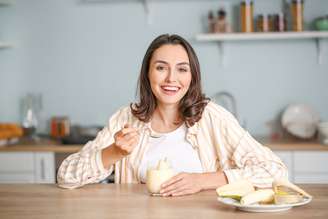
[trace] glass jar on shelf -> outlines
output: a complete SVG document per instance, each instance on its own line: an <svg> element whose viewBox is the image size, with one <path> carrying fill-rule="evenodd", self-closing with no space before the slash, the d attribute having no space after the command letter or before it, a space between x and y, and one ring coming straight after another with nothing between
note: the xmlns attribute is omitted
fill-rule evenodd
<svg viewBox="0 0 328 219"><path fill-rule="evenodd" d="M292 30L295 31L303 31L304 29L304 14L303 16L304 10L304 0L293 0L291 4L292 25Z"/></svg>
<svg viewBox="0 0 328 219"><path fill-rule="evenodd" d="M243 0L240 5L240 18L241 28L241 32L252 32L254 31L253 18L253 1L251 0Z"/></svg>

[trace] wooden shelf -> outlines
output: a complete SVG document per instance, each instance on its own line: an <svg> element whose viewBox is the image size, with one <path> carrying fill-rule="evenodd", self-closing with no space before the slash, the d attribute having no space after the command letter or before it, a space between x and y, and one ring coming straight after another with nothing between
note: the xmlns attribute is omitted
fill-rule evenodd
<svg viewBox="0 0 328 219"><path fill-rule="evenodd" d="M9 43L0 41L0 49L4 48L8 48L13 46Z"/></svg>
<svg viewBox="0 0 328 219"><path fill-rule="evenodd" d="M196 40L204 42L219 41L232 41L253 40L276 40L297 39L311 39L328 38L328 31L305 31L303 32L269 32L261 33L257 32L251 33L221 33L213 34L207 33L203 34L199 34L196 36Z"/></svg>

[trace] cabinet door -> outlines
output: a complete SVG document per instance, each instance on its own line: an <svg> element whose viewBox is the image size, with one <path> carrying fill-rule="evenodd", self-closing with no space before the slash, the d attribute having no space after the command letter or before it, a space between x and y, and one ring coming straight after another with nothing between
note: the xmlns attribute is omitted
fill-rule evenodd
<svg viewBox="0 0 328 219"><path fill-rule="evenodd" d="M288 169L288 175L289 180L293 182L294 180L294 176L293 171L294 173L293 162L293 152L291 151L274 151L274 152L282 161L287 167Z"/></svg>
<svg viewBox="0 0 328 219"><path fill-rule="evenodd" d="M0 173L0 183L34 183L34 173L32 172L21 173L17 172L14 172L10 173Z"/></svg>
<svg viewBox="0 0 328 219"><path fill-rule="evenodd" d="M327 164L328 160L328 152L324 151L296 151L298 152L294 152L294 159L295 175L294 175L296 184L297 183L328 183L328 168Z"/></svg>
<svg viewBox="0 0 328 219"><path fill-rule="evenodd" d="M38 183L55 183L55 157L53 152L35 152L34 156L35 174L35 182Z"/></svg>
<svg viewBox="0 0 328 219"><path fill-rule="evenodd" d="M1 152L0 155L0 183L33 183L34 181L34 156L33 152Z"/></svg>

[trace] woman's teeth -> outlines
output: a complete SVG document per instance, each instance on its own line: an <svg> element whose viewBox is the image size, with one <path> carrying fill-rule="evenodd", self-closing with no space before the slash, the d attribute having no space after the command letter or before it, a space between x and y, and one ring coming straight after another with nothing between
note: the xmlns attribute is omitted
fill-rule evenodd
<svg viewBox="0 0 328 219"><path fill-rule="evenodd" d="M180 89L177 87L171 87L163 86L162 88L165 90L172 91L176 91Z"/></svg>
<svg viewBox="0 0 328 219"><path fill-rule="evenodd" d="M165 86L160 87L163 89L165 93L170 94L175 94L180 88L179 87Z"/></svg>

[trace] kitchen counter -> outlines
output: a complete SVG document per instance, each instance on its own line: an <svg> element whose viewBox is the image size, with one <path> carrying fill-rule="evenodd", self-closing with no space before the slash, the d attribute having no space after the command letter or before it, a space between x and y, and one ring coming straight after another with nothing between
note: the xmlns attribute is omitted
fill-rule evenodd
<svg viewBox="0 0 328 219"><path fill-rule="evenodd" d="M232 207L226 206L216 201L216 194L214 190L201 192L197 194L180 197L153 197L148 195L145 184L98 184L88 185L78 189L72 190L61 189L52 184L26 184L16 185L0 184L0 218L22 218L26 219L31 218L36 219L40 218L44 219L49 218L118 218L122 219L127 218L213 218L217 219L221 218L228 219L236 218L240 219L249 218L253 219L262 218L295 218L299 219L306 218L328 218L328 185L302 185L300 186L314 196L312 202L307 205L293 208L287 211L274 213L251 213L239 211Z"/></svg>
<svg viewBox="0 0 328 219"><path fill-rule="evenodd" d="M79 151L83 146L84 145L63 145L57 144L59 145L17 145L1 146L0 148L0 152L46 152L65 153L74 153Z"/></svg>
<svg viewBox="0 0 328 219"><path fill-rule="evenodd" d="M317 140L302 140L291 138L286 138L274 140L271 139L266 137L256 137L256 140L262 144L266 146L275 151L304 151L328 151L328 145L324 145L322 144Z"/></svg>
<svg viewBox="0 0 328 219"><path fill-rule="evenodd" d="M257 140L264 145L275 151L328 151L328 146L321 144L317 141L313 140L308 141L304 141L292 139L284 139L272 140L268 138L264 137L256 137ZM20 151L31 152L44 152L67 153L74 153L79 151L84 145L63 145L57 142L48 140L44 140L36 144L26 143L14 145L2 146L0 148L0 152L16 152Z"/></svg>
<svg viewBox="0 0 328 219"><path fill-rule="evenodd" d="M84 145L64 145L62 144L58 141L51 139L44 138L40 138L39 140L29 140L22 138L18 143L11 145L0 146L0 152L45 152L66 153L74 153L79 151L83 146Z"/></svg>

